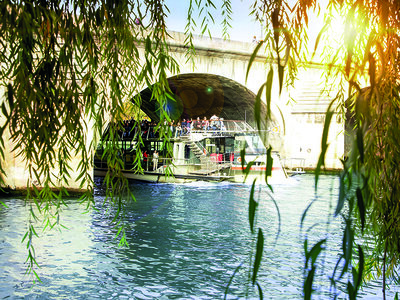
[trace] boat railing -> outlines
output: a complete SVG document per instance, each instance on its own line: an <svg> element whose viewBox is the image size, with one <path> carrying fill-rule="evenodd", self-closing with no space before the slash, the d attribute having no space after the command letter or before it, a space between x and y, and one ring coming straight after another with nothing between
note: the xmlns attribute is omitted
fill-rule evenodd
<svg viewBox="0 0 400 300"><path fill-rule="evenodd" d="M164 129L172 133L171 139L178 139L183 136L191 136L195 134L201 133L203 137L206 136L222 136L246 133L257 133L258 131L245 121L241 120L231 120L217 119L215 120L208 120L208 125L203 125L199 128L195 128L191 126L187 127L179 127L175 124L169 125L165 125ZM142 129L134 127L126 131L122 131L118 132L120 141L132 142L137 141L140 137L145 140L154 140L160 138L159 130L156 130L156 126L149 124L148 128Z"/></svg>
<svg viewBox="0 0 400 300"><path fill-rule="evenodd" d="M178 139L184 136L191 136L194 134L201 133L202 137L221 136L251 133L260 133L257 129L253 128L250 124L242 120L226 120L222 119L208 120L208 124L197 128L191 126L187 127L178 127L175 123L158 127L154 125L149 125L148 127L141 129L136 126L125 131L121 130L118 133L120 141L132 142L137 141L140 137L145 140L155 140L160 139L159 129L161 128L173 134L169 137L172 139ZM270 132L275 133L280 130L276 127L264 130Z"/></svg>
<svg viewBox="0 0 400 300"><path fill-rule="evenodd" d="M220 120L218 121L213 121L217 123L211 123L207 128L195 129L185 130L173 131L173 138L176 139L188 138L192 141L199 141L205 138L224 137L236 135L241 134L256 134L258 131L254 129L251 125L244 121L230 120Z"/></svg>
<svg viewBox="0 0 400 300"><path fill-rule="evenodd" d="M293 158L288 158L283 160L283 165L287 173L291 175L300 174L306 173L305 172L305 158L295 157L291 157Z"/></svg>

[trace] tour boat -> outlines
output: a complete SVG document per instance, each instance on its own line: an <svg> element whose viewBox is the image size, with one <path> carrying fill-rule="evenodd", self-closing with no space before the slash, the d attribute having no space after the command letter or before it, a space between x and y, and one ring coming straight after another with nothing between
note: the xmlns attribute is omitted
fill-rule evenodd
<svg viewBox="0 0 400 300"><path fill-rule="evenodd" d="M142 163L143 171L138 171L134 166L136 151L128 151L133 145L138 141L121 136L121 153L124 164L123 174L129 179L150 182L164 183L168 182L177 183L195 181L226 181L240 183L252 183L255 179L257 183L266 183L267 150L260 136L260 132L251 127L246 121L222 120L215 121L216 125L198 129L193 128L187 133L172 126L170 142L173 150L172 158L163 148L164 142L149 130L142 132L143 145L141 150L149 155ZM268 183L282 182L288 176L282 166L279 153L272 152L273 163L272 173L267 179ZM101 146L97 149L94 161L94 175L104 177L108 169L106 162L102 160L103 149ZM152 156L154 151L158 151L159 157L154 166ZM243 163L240 151L245 148L245 154ZM250 164L248 175L244 171L248 164ZM138 135L132 133L133 137ZM263 136L268 136L268 132Z"/></svg>

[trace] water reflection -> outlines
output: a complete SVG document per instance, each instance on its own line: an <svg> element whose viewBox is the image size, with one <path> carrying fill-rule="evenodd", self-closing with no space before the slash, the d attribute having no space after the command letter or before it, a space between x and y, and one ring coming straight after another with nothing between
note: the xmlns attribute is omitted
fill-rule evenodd
<svg viewBox="0 0 400 300"><path fill-rule="evenodd" d="M31 287L29 278L24 277L26 250L20 242L25 231L28 212L22 199L5 199L11 208L0 212L0 269L5 270L0 276L0 298L103 299L221 299L234 270L243 263L232 282L229 292L232 299L257 296L252 289L247 291L243 283L248 277L248 260L252 246L248 222L248 200L250 187L246 185L226 184L194 183L181 185L167 184L134 184L130 187L138 200L129 204L127 208L126 227L129 247L118 248L114 238L117 230L110 225L111 217L101 210L82 215L83 208L72 199L68 201L69 207L63 210L62 221L70 230L40 232L40 238L35 243L43 284ZM312 243L322 238L329 237L328 251L323 255L324 269L317 279L318 284L317 299L332 299L327 277L335 262L340 240L340 220L325 221L331 216L336 199L338 179L332 175L321 178L318 196L314 192L312 176L302 176L281 186L274 186L275 192L273 196L279 207L279 214L265 187L256 188L255 198L260 202L257 225L263 229L265 236L265 251L259 277L266 299L301 299L303 275L303 239L306 233ZM362 300L381 296L380 287L376 282L364 290ZM309 210L301 231L300 224L302 213L313 199L318 200ZM96 190L95 200L99 207L105 198L101 187ZM280 227L279 240L274 239ZM392 296L398 287L393 287Z"/></svg>

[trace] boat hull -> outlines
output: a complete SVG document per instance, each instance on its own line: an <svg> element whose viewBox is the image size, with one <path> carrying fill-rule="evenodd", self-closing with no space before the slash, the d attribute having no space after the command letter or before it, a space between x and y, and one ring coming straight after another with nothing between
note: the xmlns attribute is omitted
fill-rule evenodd
<svg viewBox="0 0 400 300"><path fill-rule="evenodd" d="M135 172L131 170L123 170L122 172L125 177L130 180L154 183L182 183L198 181L220 182L224 181L236 183L253 183L255 179L258 184L266 183L265 171L265 167L252 167L247 175L245 175L241 166L233 165L229 168L215 174L191 174L185 170L193 169L196 167L188 168L172 168L170 173L165 172L165 168L160 168L154 171L144 171L141 173ZM272 175L267 178L267 184L282 183L287 177L283 168L277 167L272 168ZM105 177L107 172L107 168L94 168L94 177Z"/></svg>

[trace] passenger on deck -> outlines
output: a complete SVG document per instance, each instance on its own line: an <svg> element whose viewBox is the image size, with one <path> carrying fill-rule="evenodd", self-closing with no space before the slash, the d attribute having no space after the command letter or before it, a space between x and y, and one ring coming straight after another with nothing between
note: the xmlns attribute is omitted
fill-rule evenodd
<svg viewBox="0 0 400 300"><path fill-rule="evenodd" d="M193 123L193 127L195 131L200 131L202 128L202 122L201 122L199 117L197 117L197 118Z"/></svg>
<svg viewBox="0 0 400 300"><path fill-rule="evenodd" d="M143 121L142 119L141 126L141 130L142 136L143 138L147 138L148 133L149 125L148 121L144 119Z"/></svg>
<svg viewBox="0 0 400 300"><path fill-rule="evenodd" d="M182 134L182 129L181 124L182 123L178 122L176 128L176 137L180 137Z"/></svg>
<svg viewBox="0 0 400 300"><path fill-rule="evenodd" d="M156 124L154 121L150 123L149 128L149 138L155 138L155 134L154 130L156 126Z"/></svg>
<svg viewBox="0 0 400 300"><path fill-rule="evenodd" d="M153 171L157 169L158 165L158 160L159 156L157 150L155 150L153 154Z"/></svg>
<svg viewBox="0 0 400 300"><path fill-rule="evenodd" d="M220 118L220 130L222 131L226 131L226 128L223 121L224 121L224 118Z"/></svg>
<svg viewBox="0 0 400 300"><path fill-rule="evenodd" d="M182 133L184 136L187 132L187 124L186 119L183 119L181 125L182 129Z"/></svg>
<svg viewBox="0 0 400 300"><path fill-rule="evenodd" d="M202 122L202 127L204 131L207 131L209 128L209 122L205 116Z"/></svg>
<svg viewBox="0 0 400 300"><path fill-rule="evenodd" d="M143 165L142 167L146 170L148 170L148 156L147 151L146 149L143 153Z"/></svg>
<svg viewBox="0 0 400 300"><path fill-rule="evenodd" d="M172 122L170 122L170 128L172 135L173 138L175 135L176 126L175 124L175 120L172 120Z"/></svg>
<svg viewBox="0 0 400 300"><path fill-rule="evenodd" d="M210 120L211 121L210 124L210 128L214 131L219 130L219 121L217 116L215 115L213 115Z"/></svg>
<svg viewBox="0 0 400 300"><path fill-rule="evenodd" d="M188 118L187 123L186 129L187 127L187 133L190 134L192 127L192 121L193 121L191 117L190 121Z"/></svg>

